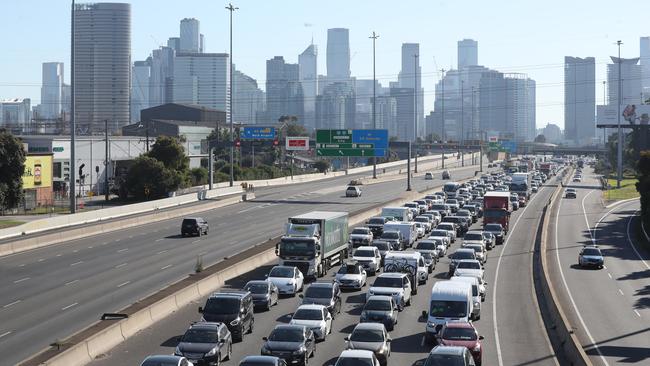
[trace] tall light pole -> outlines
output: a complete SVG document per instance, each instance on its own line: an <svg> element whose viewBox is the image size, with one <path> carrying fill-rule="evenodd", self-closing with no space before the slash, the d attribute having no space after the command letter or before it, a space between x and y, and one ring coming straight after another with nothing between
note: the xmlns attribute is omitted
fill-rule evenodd
<svg viewBox="0 0 650 366"><path fill-rule="evenodd" d="M473 85L471 88L471 136L476 136L477 129L475 127L474 123L475 103L475 88ZM472 164L475 164L474 159L474 153L472 150Z"/></svg>
<svg viewBox="0 0 650 366"><path fill-rule="evenodd" d="M622 176L622 145L621 122L621 113L620 109L622 100L621 99L622 94L621 71L621 63L620 48L623 43L619 39L616 43L618 47L618 83L617 114L618 120L617 143L617 188L620 188L621 184Z"/></svg>
<svg viewBox="0 0 650 366"><path fill-rule="evenodd" d="M441 77L441 83L442 93L441 104L442 134L441 139L442 137L442 169L446 168L445 167L445 150L444 145L446 141L445 120L444 102L445 100L444 92L444 88L445 68L441 69L442 76Z"/></svg>
<svg viewBox="0 0 650 366"><path fill-rule="evenodd" d="M370 37L373 41L373 96L372 111L373 129L377 129L376 120L376 61L375 63L376 57L376 52L375 54L376 46L376 40L380 36L373 31ZM377 179L376 170L376 164L377 158L376 155L373 159L373 179Z"/></svg>
<svg viewBox="0 0 650 366"><path fill-rule="evenodd" d="M234 167L234 137L233 108L233 101L234 97L233 92L233 86L234 82L233 73L233 47L232 36L233 14L235 10L239 9L238 7L234 7L230 2L226 9L230 11L230 55L229 59L230 63L229 67L230 73L230 89L229 108L230 130L230 186L232 187L234 183L234 175L233 171Z"/></svg>
<svg viewBox="0 0 650 366"><path fill-rule="evenodd" d="M69 178L70 186L69 188L70 210L71 215L76 212L76 194L75 196L76 176L75 137L76 133L75 108L75 0L72 0L71 5L71 99L70 128L70 142L71 146L70 157L70 171Z"/></svg>
<svg viewBox="0 0 650 366"><path fill-rule="evenodd" d="M418 59L419 55L414 53L414 115L413 138L413 142L415 145L415 167L414 172L418 174L417 159L418 153L417 144L418 110L417 100L418 96L417 90L418 90L417 76L418 68ZM410 154L409 157L410 160Z"/></svg>
<svg viewBox="0 0 650 366"><path fill-rule="evenodd" d="M604 107L607 103L606 102L606 82L605 80L601 83L603 83L603 105ZM603 139L605 148L607 145L607 128L604 128L604 137Z"/></svg>
<svg viewBox="0 0 650 366"><path fill-rule="evenodd" d="M461 156L461 166L465 167L464 166L464 156L462 152L462 146L464 143L464 80L462 80L462 74L461 77L461 81L460 85L461 85L460 89L461 97L460 101L461 105L461 124L460 122L461 132L459 142L459 149L458 151Z"/></svg>

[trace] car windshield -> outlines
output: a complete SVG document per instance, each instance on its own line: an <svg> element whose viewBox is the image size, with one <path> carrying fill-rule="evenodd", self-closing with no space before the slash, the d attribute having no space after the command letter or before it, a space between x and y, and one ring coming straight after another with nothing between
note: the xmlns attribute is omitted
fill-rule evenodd
<svg viewBox="0 0 650 366"><path fill-rule="evenodd" d="M508 215L508 212L505 210L486 210L484 213L484 217L487 218L500 218L504 217Z"/></svg>
<svg viewBox="0 0 650 366"><path fill-rule="evenodd" d="M440 224L438 227L441 229L450 231L455 230L455 228L453 224L449 223L442 223L444 224Z"/></svg>
<svg viewBox="0 0 650 366"><path fill-rule="evenodd" d="M474 259L475 255L473 251L465 250L460 250L453 253L452 257L457 260L466 259Z"/></svg>
<svg viewBox="0 0 650 366"><path fill-rule="evenodd" d="M372 218L369 220L369 224L384 224L385 220L384 218Z"/></svg>
<svg viewBox="0 0 650 366"><path fill-rule="evenodd" d="M445 340L469 341L473 340L477 340L477 334L473 329L469 328L461 328L451 327L451 328L445 328L442 338Z"/></svg>
<svg viewBox="0 0 650 366"><path fill-rule="evenodd" d="M476 252L482 252L482 246L480 245L468 245L464 248L472 249Z"/></svg>
<svg viewBox="0 0 650 366"><path fill-rule="evenodd" d="M356 191L356 188L354 187L348 187L347 190L350 191Z"/></svg>
<svg viewBox="0 0 650 366"><path fill-rule="evenodd" d="M351 234L355 234L366 235L369 233L368 229L364 228L355 228L351 233Z"/></svg>
<svg viewBox="0 0 650 366"><path fill-rule="evenodd" d="M437 247L438 243L433 241L422 241L417 244L417 249L424 250L435 250Z"/></svg>
<svg viewBox="0 0 650 366"><path fill-rule="evenodd" d="M472 240L479 241L483 240L483 235L480 233L474 233L468 232L470 233L466 233L464 237L464 240Z"/></svg>
<svg viewBox="0 0 650 366"><path fill-rule="evenodd" d="M343 358L339 358L335 366L374 366L373 362L371 358L355 357L345 357Z"/></svg>
<svg viewBox="0 0 650 366"><path fill-rule="evenodd" d="M382 300L369 300L365 305L363 309L363 310L378 311L390 311L392 308L391 303L390 301Z"/></svg>
<svg viewBox="0 0 650 366"><path fill-rule="evenodd" d="M434 237L438 236L439 237L446 237L447 235L447 231L445 230L435 230L430 233L430 236L434 236Z"/></svg>
<svg viewBox="0 0 650 366"><path fill-rule="evenodd" d="M417 222L424 223L428 223L429 221L430 220L426 217L416 217L415 220Z"/></svg>
<svg viewBox="0 0 650 366"><path fill-rule="evenodd" d="M498 232L502 231L502 226L499 224L488 224L485 226L485 230L487 231Z"/></svg>
<svg viewBox="0 0 650 366"><path fill-rule="evenodd" d="M361 270L359 266L355 265L342 265L338 272L340 274L361 274Z"/></svg>
<svg viewBox="0 0 650 366"><path fill-rule="evenodd" d="M240 301L238 298L230 297L212 297L207 300L204 312L211 314L235 314L239 312L240 308Z"/></svg>
<svg viewBox="0 0 650 366"><path fill-rule="evenodd" d="M247 284L244 289L254 294L263 294L268 292L268 284L260 283L254 283L250 284Z"/></svg>
<svg viewBox="0 0 650 366"><path fill-rule="evenodd" d="M483 234L482 234L485 239L492 239L493 236L492 233L488 232L483 232Z"/></svg>
<svg viewBox="0 0 650 366"><path fill-rule="evenodd" d="M433 205L432 209L437 210L444 210L442 211L446 210L446 206L443 204L436 204L434 205Z"/></svg>
<svg viewBox="0 0 650 366"><path fill-rule="evenodd" d="M294 274L294 272L293 268L289 267L274 267L270 272L269 277L286 278L293 278Z"/></svg>
<svg viewBox="0 0 650 366"><path fill-rule="evenodd" d="M381 236L382 239L399 239L399 235L398 232L384 232Z"/></svg>
<svg viewBox="0 0 650 366"><path fill-rule="evenodd" d="M462 269L481 269L480 263L476 262L460 262L457 268Z"/></svg>
<svg viewBox="0 0 650 366"><path fill-rule="evenodd" d="M141 366L178 366L178 362L177 360L169 361L149 360L144 361Z"/></svg>
<svg viewBox="0 0 650 366"><path fill-rule="evenodd" d="M434 317L457 318L462 318L467 316L467 303L463 301L457 301L435 300L430 302L430 316Z"/></svg>
<svg viewBox="0 0 650 366"><path fill-rule="evenodd" d="M292 256L308 256L313 257L315 254L315 247L313 241L308 240L292 239L283 239L280 245L280 249L283 255Z"/></svg>
<svg viewBox="0 0 650 366"><path fill-rule="evenodd" d="M286 342L300 342L304 341L302 329L297 329L279 328L273 330L268 339L271 341Z"/></svg>
<svg viewBox="0 0 650 366"><path fill-rule="evenodd" d="M456 213L457 216L471 216L471 213L469 211L465 210L461 210Z"/></svg>
<svg viewBox="0 0 650 366"><path fill-rule="evenodd" d="M200 329L189 329L183 336L181 342L190 343L216 343L218 338L218 334L217 330Z"/></svg>
<svg viewBox="0 0 650 366"><path fill-rule="evenodd" d="M583 251L583 255L592 256L601 256L601 253L599 249L593 248L585 248Z"/></svg>
<svg viewBox="0 0 650 366"><path fill-rule="evenodd" d="M358 257L374 257L375 255L374 251L370 250L359 250L355 251L353 256Z"/></svg>
<svg viewBox="0 0 650 366"><path fill-rule="evenodd" d="M323 318L323 312L319 309L298 309L294 314L292 318L292 319L297 320L322 320Z"/></svg>
<svg viewBox="0 0 650 366"><path fill-rule="evenodd" d="M308 298L331 298L332 296L332 289L327 287L315 286L311 286L306 289L304 296Z"/></svg>
<svg viewBox="0 0 650 366"><path fill-rule="evenodd" d="M198 220L192 219L184 219L182 223L183 226L189 226L196 225L197 221Z"/></svg>
<svg viewBox="0 0 650 366"><path fill-rule="evenodd" d="M384 339L384 335L382 330L376 329L355 329L350 336L350 341L365 342L382 342Z"/></svg>
<svg viewBox="0 0 650 366"><path fill-rule="evenodd" d="M383 277L379 276L375 281L373 285L373 287L388 287L401 288L402 286L402 279L398 277Z"/></svg>
<svg viewBox="0 0 650 366"><path fill-rule="evenodd" d="M458 200L454 199L448 199L447 202L449 204L457 204L458 202Z"/></svg>

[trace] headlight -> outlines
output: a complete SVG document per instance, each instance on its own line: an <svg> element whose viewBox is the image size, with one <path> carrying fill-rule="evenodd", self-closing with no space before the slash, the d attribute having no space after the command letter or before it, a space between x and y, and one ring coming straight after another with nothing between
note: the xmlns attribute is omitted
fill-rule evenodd
<svg viewBox="0 0 650 366"><path fill-rule="evenodd" d="M471 350L474 352L478 352L482 349L481 348L480 344L477 343L475 347Z"/></svg>
<svg viewBox="0 0 650 366"><path fill-rule="evenodd" d="M271 351L265 346L264 345L261 349L261 353L264 354L271 354Z"/></svg>
<svg viewBox="0 0 650 366"><path fill-rule="evenodd" d="M302 345L299 349L293 352L294 355L298 355L302 354L306 352L306 348L303 346Z"/></svg>
<svg viewBox="0 0 650 366"><path fill-rule="evenodd" d="M183 354L179 346L178 346L175 348L174 355L178 356L182 356Z"/></svg>
<svg viewBox="0 0 650 366"><path fill-rule="evenodd" d="M232 321L230 323L231 326L237 326L239 324L240 320L241 319L237 318Z"/></svg>
<svg viewBox="0 0 650 366"><path fill-rule="evenodd" d="M430 321L427 321L427 326L430 327L435 328L435 323Z"/></svg>
<svg viewBox="0 0 650 366"><path fill-rule="evenodd" d="M378 352L376 353L383 354L386 352L387 352L387 348L385 344L378 350Z"/></svg>
<svg viewBox="0 0 650 366"><path fill-rule="evenodd" d="M480 306L480 302L476 301L475 300L474 305L475 307L479 307Z"/></svg>
<svg viewBox="0 0 650 366"><path fill-rule="evenodd" d="M207 354L206 352L206 356L214 356L216 354L217 350L217 348L215 348L211 349Z"/></svg>

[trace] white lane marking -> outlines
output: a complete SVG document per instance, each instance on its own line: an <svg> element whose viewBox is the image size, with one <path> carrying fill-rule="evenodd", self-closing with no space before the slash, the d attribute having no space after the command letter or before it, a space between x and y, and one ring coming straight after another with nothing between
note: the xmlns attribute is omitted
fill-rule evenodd
<svg viewBox="0 0 650 366"><path fill-rule="evenodd" d="M127 281L125 282L118 285L117 284L117 288L123 287L124 286L130 283L130 281Z"/></svg>
<svg viewBox="0 0 650 366"><path fill-rule="evenodd" d="M83 261L80 261L70 264L70 266L75 266L79 264L83 263Z"/></svg>
<svg viewBox="0 0 650 366"><path fill-rule="evenodd" d="M5 305L4 304L3 308L7 308L16 304L20 303L21 301L22 300L17 300L13 302Z"/></svg>
<svg viewBox="0 0 650 366"><path fill-rule="evenodd" d="M125 252L129 250L129 248L123 248L125 249L121 249L116 252L120 253Z"/></svg>
<svg viewBox="0 0 650 366"><path fill-rule="evenodd" d="M508 240L513 236L509 234L504 243L498 259L495 274L493 295L492 313L494 328L495 341L497 352L498 365L503 366L503 362L500 344L499 332L498 332L497 309L497 295L498 281L500 266L504 253L510 241ZM514 232L518 223L524 215L526 211L531 205L532 201L536 199L540 195L535 195L528 203L521 213L518 217L511 229L511 232Z"/></svg>
<svg viewBox="0 0 650 366"><path fill-rule="evenodd" d="M604 264L603 267L606 271L607 269L607 268Z"/></svg>
<svg viewBox="0 0 650 366"><path fill-rule="evenodd" d="M588 220L586 211L585 206L585 201L588 196L595 191L591 190L584 196L581 202L582 209L585 222L587 228L593 245L596 245L595 232L595 228L593 234Z"/></svg>
<svg viewBox="0 0 650 366"><path fill-rule="evenodd" d="M172 267L174 265L170 264L165 266L161 268L160 269L160 270L164 270Z"/></svg>
<svg viewBox="0 0 650 366"><path fill-rule="evenodd" d="M624 294L622 290L620 289L618 289L618 293L619 292L621 296L624 296Z"/></svg>
<svg viewBox="0 0 650 366"><path fill-rule="evenodd" d="M610 279L613 279L612 275L609 273L607 273Z"/></svg>
<svg viewBox="0 0 650 366"><path fill-rule="evenodd" d="M71 252L76 253L80 250L76 249Z"/></svg>
<svg viewBox="0 0 650 366"><path fill-rule="evenodd" d="M77 282L79 282L79 280L78 279L65 283L65 287L66 286L73 284Z"/></svg>
<svg viewBox="0 0 650 366"><path fill-rule="evenodd" d="M626 232L627 240L630 245L637 256L640 259L647 269L650 269L650 267L648 264L640 254L637 250L635 245L634 244L631 239L630 230L630 225L632 220L636 215L636 211L635 214L629 217L626 229Z"/></svg>
<svg viewBox="0 0 650 366"><path fill-rule="evenodd" d="M23 267L27 264L21 264L17 267Z"/></svg>
<svg viewBox="0 0 650 366"><path fill-rule="evenodd" d="M197 239L197 240L192 241L192 245L193 244L197 243L201 241L201 239Z"/></svg>
<svg viewBox="0 0 650 366"><path fill-rule="evenodd" d="M128 263L123 263L116 266L115 265L115 269L117 269L125 266L129 263L127 262Z"/></svg>
<svg viewBox="0 0 650 366"><path fill-rule="evenodd" d="M131 235L130 234L129 239L131 239L135 236Z"/></svg>
<svg viewBox="0 0 650 366"><path fill-rule="evenodd" d="M39 260L38 258L38 262L42 262L46 260L44 258L40 258Z"/></svg>
<svg viewBox="0 0 650 366"><path fill-rule="evenodd" d="M118 242L122 240L120 239L115 239L114 242Z"/></svg>
<svg viewBox="0 0 650 366"><path fill-rule="evenodd" d="M425 342L425 338L424 335L421 339L420 347L424 347Z"/></svg>
<svg viewBox="0 0 650 366"><path fill-rule="evenodd" d="M164 240L164 238L158 238L160 239L156 239L155 242L158 242Z"/></svg>
<svg viewBox="0 0 650 366"><path fill-rule="evenodd" d="M55 255L57 256L55 257L60 257L63 255L60 253Z"/></svg>
<svg viewBox="0 0 650 366"><path fill-rule="evenodd" d="M555 248L556 260L564 287L566 290L574 311L580 321L581 325L589 339L591 343L596 350L603 364L609 366L609 364L603 355L597 343L594 339L589 330L577 306L567 283L562 266L560 261L559 250L558 230L559 226L559 214L561 211L561 206L563 201L564 200L560 199L558 205L557 211L555 219Z"/></svg>
<svg viewBox="0 0 650 366"><path fill-rule="evenodd" d="M30 279L30 277L26 277L18 280L13 281L14 284L18 284L18 283L26 281Z"/></svg>
<svg viewBox="0 0 650 366"><path fill-rule="evenodd" d="M8 335L12 333L12 331L7 331L7 332L0 334L0 338L1 338Z"/></svg>
<svg viewBox="0 0 650 366"><path fill-rule="evenodd" d="M109 242L104 242L100 245L107 245L108 243Z"/></svg>
<svg viewBox="0 0 650 366"><path fill-rule="evenodd" d="M77 305L79 304L76 302L74 303L69 305L62 308L61 310L64 311Z"/></svg>
<svg viewBox="0 0 650 366"><path fill-rule="evenodd" d="M641 317L640 313L636 310L633 310L638 317Z"/></svg>
<svg viewBox="0 0 650 366"><path fill-rule="evenodd" d="M167 252L169 250L163 250L161 251L160 251L156 254L162 254Z"/></svg>

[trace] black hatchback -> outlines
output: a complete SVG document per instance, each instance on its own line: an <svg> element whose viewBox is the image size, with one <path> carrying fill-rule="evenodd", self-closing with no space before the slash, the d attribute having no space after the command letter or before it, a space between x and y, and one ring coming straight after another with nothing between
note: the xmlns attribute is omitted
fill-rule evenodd
<svg viewBox="0 0 650 366"><path fill-rule="evenodd" d="M198 217L191 217L187 218L184 218L182 222L181 233L182 236L189 235L196 235L200 236L203 235L207 235L209 229L207 221L205 219Z"/></svg>

